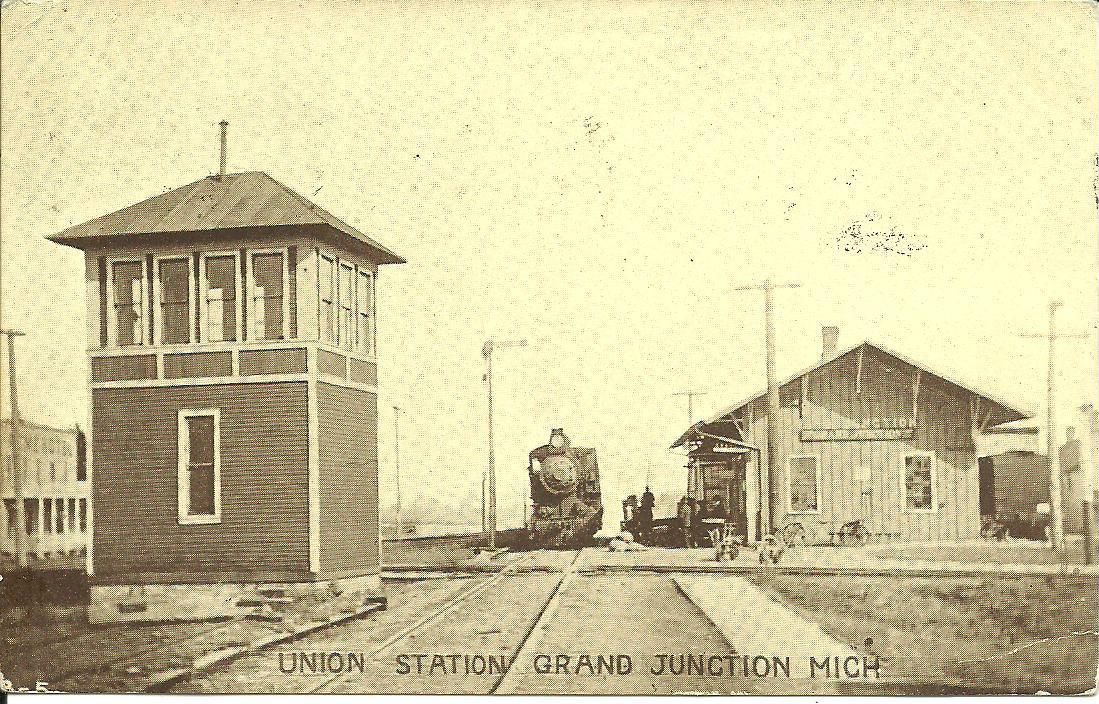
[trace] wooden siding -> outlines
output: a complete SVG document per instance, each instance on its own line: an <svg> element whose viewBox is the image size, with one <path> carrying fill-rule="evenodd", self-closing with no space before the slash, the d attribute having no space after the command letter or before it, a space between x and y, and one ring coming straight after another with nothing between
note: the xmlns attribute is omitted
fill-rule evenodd
<svg viewBox="0 0 1099 704"><path fill-rule="evenodd" d="M346 357L328 350L320 349L317 354L318 369L319 373L335 376L341 379L346 378Z"/></svg>
<svg viewBox="0 0 1099 704"><path fill-rule="evenodd" d="M197 353L165 354L163 364L164 378L170 379L179 378L200 378L205 377L228 376L232 374L232 352L198 352Z"/></svg>
<svg viewBox="0 0 1099 704"><path fill-rule="evenodd" d="M957 387L936 381L932 375L922 373L914 431L909 439L802 441L802 428L865 428L876 419L912 419L913 407L913 384L915 369L866 347L859 381L857 350L805 375L805 406L801 406L801 378L783 386L776 442L776 460L769 473L771 526L776 529L791 521L800 521L819 538L827 539L829 532L845 522L861 518L875 538L913 540L977 538L980 528L977 460L971 432L970 399L957 391ZM787 460L796 454L819 457L821 505L817 514L789 514ZM913 452L933 452L935 457L935 510L928 512L906 511L904 456ZM760 447L762 467L769 467L766 448L767 409L765 398L751 402L754 419L748 441Z"/></svg>
<svg viewBox="0 0 1099 704"><path fill-rule="evenodd" d="M240 375L251 375L305 373L307 369L307 354L305 349L271 349L267 350L241 350L239 359Z"/></svg>
<svg viewBox="0 0 1099 704"><path fill-rule="evenodd" d="M112 357L100 357L91 359L91 379L93 383L114 381L148 379L157 379L156 355L131 355Z"/></svg>
<svg viewBox="0 0 1099 704"><path fill-rule="evenodd" d="M354 358L350 358L350 381L368 385L377 385L377 368L375 363L361 360Z"/></svg>
<svg viewBox="0 0 1099 704"><path fill-rule="evenodd" d="M97 577L107 580L140 573L207 573L213 581L225 574L262 574L276 572L308 572L308 475L307 386L305 382L286 383L133 389L98 389L93 391L94 523L94 567ZM222 523L209 525L179 525L177 519L177 412L181 409L220 408Z"/></svg>
<svg viewBox="0 0 1099 704"><path fill-rule="evenodd" d="M297 245L292 245L287 248L287 257L286 261L288 289L283 294L287 297L288 307L288 339L294 339L298 337L297 284L298 269L297 264Z"/></svg>
<svg viewBox="0 0 1099 704"><path fill-rule="evenodd" d="M379 532L377 432L377 398L374 393L318 382L317 387L319 429L320 577L324 577L353 570L360 574L373 574L379 571Z"/></svg>

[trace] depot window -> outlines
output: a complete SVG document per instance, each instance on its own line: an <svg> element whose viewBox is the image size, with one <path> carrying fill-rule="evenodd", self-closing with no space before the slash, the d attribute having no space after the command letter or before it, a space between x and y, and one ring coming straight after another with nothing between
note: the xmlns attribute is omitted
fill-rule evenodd
<svg viewBox="0 0 1099 704"><path fill-rule="evenodd" d="M221 502L220 413L217 409L209 410L181 410L178 417L178 468L177 479L178 501L178 519L180 524L219 523L221 519Z"/></svg>
<svg viewBox="0 0 1099 704"><path fill-rule="evenodd" d="M789 512L794 513L819 513L821 501L820 492L820 469L818 457L813 456L794 456L789 458L788 464L789 482Z"/></svg>
<svg viewBox="0 0 1099 704"><path fill-rule="evenodd" d="M935 462L933 453L912 453L904 457L906 503L906 510L913 512L932 512L936 511L935 482Z"/></svg>

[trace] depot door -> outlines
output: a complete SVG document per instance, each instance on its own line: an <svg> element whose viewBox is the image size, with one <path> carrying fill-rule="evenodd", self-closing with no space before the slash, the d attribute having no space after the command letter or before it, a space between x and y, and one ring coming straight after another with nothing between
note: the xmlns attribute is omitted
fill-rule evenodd
<svg viewBox="0 0 1099 704"><path fill-rule="evenodd" d="M703 497L708 509L716 500L720 500L725 512L726 519L734 526L737 533L745 536L747 532L746 487L745 476L747 453L740 453L719 462L708 462L703 465Z"/></svg>

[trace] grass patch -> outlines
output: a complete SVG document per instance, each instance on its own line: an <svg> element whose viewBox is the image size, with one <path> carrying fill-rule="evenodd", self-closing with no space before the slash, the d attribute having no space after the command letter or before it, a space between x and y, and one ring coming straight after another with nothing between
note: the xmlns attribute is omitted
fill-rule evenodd
<svg viewBox="0 0 1099 704"><path fill-rule="evenodd" d="M1085 555L1081 541L1068 542L1064 551L1055 551L1043 543L1032 541L1010 541L1005 543L987 542L950 544L946 545L911 544L898 544L879 547L874 545L866 549L875 557L910 561L933 561L993 564L1004 564L1081 565L1085 563Z"/></svg>
<svg viewBox="0 0 1099 704"><path fill-rule="evenodd" d="M803 613L836 637L882 658L882 677L925 686L928 691L941 687L971 688L1004 693L1031 693L1042 691L1064 694L1080 693L1094 688L1099 654L1095 632L1098 609L1095 579L1056 576L922 577L912 576L866 577L843 575L807 577L760 572L748 578Z"/></svg>

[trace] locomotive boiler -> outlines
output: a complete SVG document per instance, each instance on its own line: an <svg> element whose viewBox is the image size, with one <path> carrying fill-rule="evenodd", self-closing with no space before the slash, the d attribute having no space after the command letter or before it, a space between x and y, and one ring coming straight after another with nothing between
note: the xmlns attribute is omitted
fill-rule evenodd
<svg viewBox="0 0 1099 704"><path fill-rule="evenodd" d="M603 517L596 449L572 447L569 439L559 427L552 430L548 444L536 448L529 453L528 471L531 490L532 510L528 528L528 538L532 547L551 548L580 547L591 544L595 533L600 529Z"/></svg>

